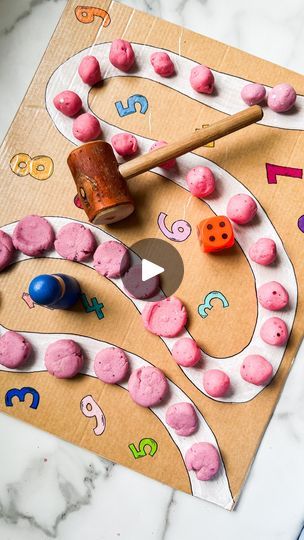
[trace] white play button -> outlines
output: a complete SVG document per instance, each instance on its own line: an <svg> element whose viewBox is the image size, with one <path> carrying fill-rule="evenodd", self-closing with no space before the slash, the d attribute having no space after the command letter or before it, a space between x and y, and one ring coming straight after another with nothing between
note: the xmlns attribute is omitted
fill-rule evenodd
<svg viewBox="0 0 304 540"><path fill-rule="evenodd" d="M142 260L142 281L144 282L164 272L165 270L164 268L144 258Z"/></svg>

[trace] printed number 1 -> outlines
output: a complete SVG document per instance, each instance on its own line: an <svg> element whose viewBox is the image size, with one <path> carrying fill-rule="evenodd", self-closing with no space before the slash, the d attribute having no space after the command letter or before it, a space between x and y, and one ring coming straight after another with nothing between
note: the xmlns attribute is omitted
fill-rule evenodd
<svg viewBox="0 0 304 540"><path fill-rule="evenodd" d="M119 101L115 102L115 106L120 117L123 117L132 114L136 113L136 104L140 104L140 108L139 112L142 114L145 114L148 108L148 101L146 97L142 95L136 94L131 96L127 99L127 105L128 106L124 107L121 101Z"/></svg>

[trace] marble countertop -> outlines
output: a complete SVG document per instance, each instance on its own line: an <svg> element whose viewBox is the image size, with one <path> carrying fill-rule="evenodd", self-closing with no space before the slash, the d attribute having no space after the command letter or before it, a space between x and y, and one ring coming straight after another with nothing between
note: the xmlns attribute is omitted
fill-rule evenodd
<svg viewBox="0 0 304 540"><path fill-rule="evenodd" d="M304 344L299 352L272 419L264 437L237 508L231 513L176 491L124 468L109 462L16 420L0 414L0 540L45 540L52 538L63 540L82 540L85 536L92 540L210 540L289 540L304 539L301 533L304 523L303 489L304 481ZM287 67L303 73L304 19L304 0L277 1L221 0L127 0L129 5L154 14ZM66 0L0 0L0 90L1 94L0 115L0 138L4 136L29 84L64 7Z"/></svg>

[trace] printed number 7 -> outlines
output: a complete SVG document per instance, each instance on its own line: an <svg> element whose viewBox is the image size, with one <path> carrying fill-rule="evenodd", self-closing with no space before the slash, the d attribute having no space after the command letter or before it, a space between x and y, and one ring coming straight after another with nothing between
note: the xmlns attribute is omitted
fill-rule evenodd
<svg viewBox="0 0 304 540"><path fill-rule="evenodd" d="M130 449L135 459L137 459L143 457L147 455L147 453L145 449L145 446L149 446L150 450L149 454L152 458L156 452L158 448L158 444L157 443L154 439L149 438L145 438L140 441L138 447L138 451L136 448L134 444L132 442L129 446L129 450Z"/></svg>
<svg viewBox="0 0 304 540"><path fill-rule="evenodd" d="M120 117L123 117L132 114L136 113L136 104L140 104L140 108L139 112L142 114L145 114L148 108L148 101L145 96L136 94L131 96L127 99L127 105L128 106L124 107L121 101L119 101L115 102L115 106Z"/></svg>

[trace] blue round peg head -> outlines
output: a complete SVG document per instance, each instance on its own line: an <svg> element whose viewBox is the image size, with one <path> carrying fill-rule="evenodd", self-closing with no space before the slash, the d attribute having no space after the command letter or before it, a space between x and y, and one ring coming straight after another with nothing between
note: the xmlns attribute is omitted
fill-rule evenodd
<svg viewBox="0 0 304 540"><path fill-rule="evenodd" d="M39 305L43 305L48 306L58 301L62 294L62 290L60 282L53 275L44 274L37 276L30 282L29 289L29 294L33 301Z"/></svg>

